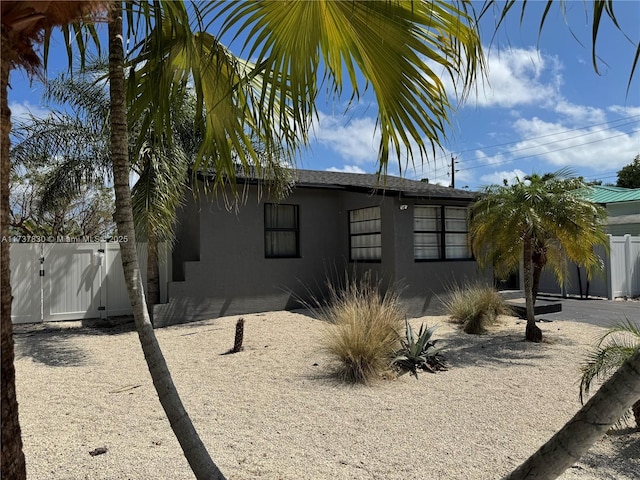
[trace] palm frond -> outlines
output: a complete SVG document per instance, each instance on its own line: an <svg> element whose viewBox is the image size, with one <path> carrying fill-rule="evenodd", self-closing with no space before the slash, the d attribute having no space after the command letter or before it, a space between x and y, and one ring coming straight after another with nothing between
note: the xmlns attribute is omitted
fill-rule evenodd
<svg viewBox="0 0 640 480"><path fill-rule="evenodd" d="M381 136L378 158L381 171L386 171L389 156L394 153L402 170L401 155L405 148L410 162L416 154L424 158L429 144L432 151L444 135L450 104L441 78L442 72L456 80L463 78L460 96L464 97L483 65L480 40L473 20L466 11L466 2L461 9L448 2L437 0L429 2L342 2L326 1L304 2L214 2L211 9L222 22L221 35L234 31L236 38L244 37L243 52L250 58L257 57L256 63L268 88L264 88L259 104L268 110L278 106L281 112L290 108L295 131L303 133L307 132L309 119L315 114L315 101L319 89L318 76L327 84L330 94L337 98L348 88L355 100L368 88L372 89L378 105L377 123Z"/></svg>
<svg viewBox="0 0 640 480"><path fill-rule="evenodd" d="M582 376L580 386L580 400L583 401L584 394L588 394L593 380L608 378L612 374L629 358L640 348L640 325L627 319L611 326L597 341L595 350L588 355L587 360L582 367Z"/></svg>
<svg viewBox="0 0 640 480"><path fill-rule="evenodd" d="M627 96L630 90L631 85L640 57L640 38L631 38L627 32L623 30L614 11L614 0L597 0L592 2L591 21L591 55L593 67L596 73L600 74L599 63L606 63L598 54L598 35L604 20L608 19L613 26L635 47L635 54L632 60L627 85ZM519 5L521 9L520 16L521 25L525 20L525 12L527 5L527 0L516 2L512 0L505 2L499 2L495 0L485 0L479 16L480 17L487 15L490 10L497 10L496 31L498 30L514 6ZM573 3L566 0L547 0L538 28L540 37L545 25L548 13L555 2L565 19L567 15L567 4ZM588 8L589 3L584 2L585 15L589 14ZM568 28L575 39L580 42L569 26Z"/></svg>
<svg viewBox="0 0 640 480"><path fill-rule="evenodd" d="M158 137L163 135L171 142L175 122L172 117L171 107L182 102L189 88L194 88L196 99L194 128L201 133L201 142L193 167L194 172L213 173L215 187L234 182L237 172L260 172L263 167L270 168L270 162L284 162L293 155L300 139L289 121L290 108L268 110L260 108L259 101L264 92L261 88L264 84L253 65L236 57L213 36L205 32L193 33L180 7L172 3L172 9L153 24L149 33L134 49L139 51L131 62L129 93L131 118L141 125L142 130L152 129ZM154 95L159 88L167 94L162 96Z"/></svg>

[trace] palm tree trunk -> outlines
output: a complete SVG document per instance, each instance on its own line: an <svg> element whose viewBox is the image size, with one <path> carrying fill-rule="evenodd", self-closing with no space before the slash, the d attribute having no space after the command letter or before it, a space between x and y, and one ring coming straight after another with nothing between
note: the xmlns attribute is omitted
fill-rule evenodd
<svg viewBox="0 0 640 480"><path fill-rule="evenodd" d="M533 281L532 288L533 302L535 306L535 304L539 290L539 286L540 282L541 274L547 262L546 257L544 250L538 248L534 250L532 259L533 265Z"/></svg>
<svg viewBox="0 0 640 480"><path fill-rule="evenodd" d="M640 429L640 400L637 400L632 406L632 410L637 428Z"/></svg>
<svg viewBox="0 0 640 480"><path fill-rule="evenodd" d="M156 235L149 235L147 241L147 308L151 319L153 322L153 306L160 303L159 270L159 262L158 241Z"/></svg>
<svg viewBox="0 0 640 480"><path fill-rule="evenodd" d="M22 449L21 431L19 421L15 382L14 349L11 315L12 296L10 278L9 239L9 183L11 166L9 157L10 145L11 114L8 104L8 82L12 59L8 46L9 42L3 28L2 37L1 66L1 77L0 86L2 90L0 108L2 125L1 129L0 178L0 254L1 258L0 277L0 341L1 383L0 387L1 397L1 455L0 478L21 480L26 478L25 458Z"/></svg>
<svg viewBox="0 0 640 480"><path fill-rule="evenodd" d="M126 283L133 309L135 322L144 355L160 401L174 432L195 475L198 480L219 480L225 478L211 458L196 431L182 403L156 338L146 307L144 293L137 259L129 177L129 171L127 120L125 103L124 60L122 37L122 11L120 2L116 1L112 5L112 14L109 24L109 68L111 111L110 117L111 127L111 141L116 207L115 218L119 236L127 240L120 243L121 255Z"/></svg>
<svg viewBox="0 0 640 480"><path fill-rule="evenodd" d="M578 460L598 440L603 436L606 432L640 397L640 349L618 369L619 370L606 381L596 393L577 413L570 421L533 455L503 480L543 479L548 480L555 479Z"/></svg>
<svg viewBox="0 0 640 480"><path fill-rule="evenodd" d="M539 343L542 339L542 332L535 322L535 315L533 295L533 277L532 266L533 240L529 234L524 238L523 245L523 264L524 286L527 318L526 333L526 340Z"/></svg>

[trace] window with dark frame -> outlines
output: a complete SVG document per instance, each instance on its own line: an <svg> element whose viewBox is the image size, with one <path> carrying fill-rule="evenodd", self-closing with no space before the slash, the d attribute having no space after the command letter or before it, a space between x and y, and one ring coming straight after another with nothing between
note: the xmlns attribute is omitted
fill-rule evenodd
<svg viewBox="0 0 640 480"><path fill-rule="evenodd" d="M299 247L299 216L298 205L265 203L264 212L265 254L265 258L295 258L300 256Z"/></svg>
<svg viewBox="0 0 640 480"><path fill-rule="evenodd" d="M468 209L464 207L433 205L414 205L414 260L455 260L472 258L468 234Z"/></svg>
<svg viewBox="0 0 640 480"><path fill-rule="evenodd" d="M349 211L350 261L372 261L377 262L381 261L382 253L381 226L381 214L380 207L376 206Z"/></svg>

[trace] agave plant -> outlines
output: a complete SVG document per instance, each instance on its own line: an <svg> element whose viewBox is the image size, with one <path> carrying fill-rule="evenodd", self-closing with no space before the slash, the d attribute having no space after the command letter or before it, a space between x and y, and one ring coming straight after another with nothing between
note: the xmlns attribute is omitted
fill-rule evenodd
<svg viewBox="0 0 640 480"><path fill-rule="evenodd" d="M399 376L409 372L417 378L417 370L420 369L433 373L437 371L446 369L444 358L441 354L442 347L436 347L437 340L431 340L432 334L438 328L438 324L428 329L423 323L416 337L412 328L408 321L405 319L406 329L406 338L401 340L402 348L396 352L395 356L391 362L391 366L399 372Z"/></svg>
<svg viewBox="0 0 640 480"><path fill-rule="evenodd" d="M625 318L625 321L614 325L598 340L595 350L589 354L587 361L582 367L582 376L580 386L580 399L582 403L584 394L589 394L591 383L594 379L606 379L612 374L630 357L640 348L640 325ZM631 408L637 428L640 428L640 398ZM623 425L630 415L624 415L617 426Z"/></svg>

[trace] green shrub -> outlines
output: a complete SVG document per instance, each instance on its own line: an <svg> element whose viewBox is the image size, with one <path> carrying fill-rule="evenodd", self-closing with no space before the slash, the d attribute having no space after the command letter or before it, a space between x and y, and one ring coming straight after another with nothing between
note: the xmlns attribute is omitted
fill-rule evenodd
<svg viewBox="0 0 640 480"><path fill-rule="evenodd" d="M409 322L405 320L406 326L406 332L405 339L402 340L402 348L397 352L395 357L390 364L399 371L401 375L409 372L417 378L418 378L417 372L418 368L433 373L437 371L446 369L444 358L441 354L442 347L436 347L437 340L431 340L432 333L439 327L425 328L424 324L421 325L419 332L416 338Z"/></svg>
<svg viewBox="0 0 640 480"><path fill-rule="evenodd" d="M454 322L461 324L465 333L476 334L484 333L487 326L496 322L498 316L511 314L511 310L506 303L504 299L496 289L489 285L478 282L474 283L467 283L462 286L456 284L451 287L444 299L443 303L449 315Z"/></svg>
<svg viewBox="0 0 640 480"><path fill-rule="evenodd" d="M400 346L400 334L405 314L399 303L399 292L393 287L383 293L380 283L373 283L369 275L365 275L361 280L348 279L342 289L330 284L330 300L317 309L319 317L329 323L323 333L322 342L323 348L335 359L335 373L341 380L351 383L362 383L366 384L388 372L391 359Z"/></svg>

